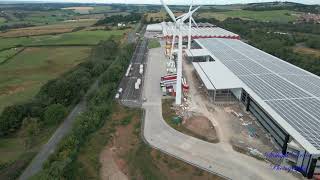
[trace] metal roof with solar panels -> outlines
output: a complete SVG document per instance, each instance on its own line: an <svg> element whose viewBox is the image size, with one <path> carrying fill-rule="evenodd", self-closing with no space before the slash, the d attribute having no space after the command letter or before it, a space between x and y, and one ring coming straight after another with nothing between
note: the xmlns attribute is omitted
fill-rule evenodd
<svg viewBox="0 0 320 180"><path fill-rule="evenodd" d="M191 34L192 38L210 38L214 37L227 38L238 39L241 37L240 36L236 34L221 28L215 26L208 23L204 24L206 25L201 24L197 24L200 26L196 27L192 27ZM170 37L174 35L178 35L179 34L179 30L175 27L174 23L170 22L163 22L161 23L160 23L162 27L162 32L164 37ZM181 27L180 32L181 32L183 37L187 37L189 33L189 28L187 24L183 24Z"/></svg>
<svg viewBox="0 0 320 180"><path fill-rule="evenodd" d="M243 89L248 92L253 99L284 129L307 150L310 154L320 155L320 78L313 74L286 62L276 57L264 52L241 41L232 39L206 38L208 39L197 39L196 42L203 48L210 52L212 57L217 61L219 61L243 83ZM207 71L211 70L206 63ZM197 64L201 66L202 62Z"/></svg>

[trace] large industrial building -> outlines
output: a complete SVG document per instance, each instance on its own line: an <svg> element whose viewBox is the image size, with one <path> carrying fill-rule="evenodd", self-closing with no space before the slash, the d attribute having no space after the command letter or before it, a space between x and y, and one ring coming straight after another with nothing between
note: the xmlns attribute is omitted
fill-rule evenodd
<svg viewBox="0 0 320 180"><path fill-rule="evenodd" d="M291 154L287 159L291 162L293 166L305 176L311 178L316 174L320 174L320 82L320 78L317 76L247 44L239 40L239 36L233 33L214 26L203 26L200 28L192 27L193 48L184 52L185 59L191 61L193 65L197 75L204 85L208 95L213 103L240 102L244 104L247 111L251 112L256 118L259 123L269 132L278 146L281 147L283 154ZM171 23L163 23L149 26L149 31L156 32L161 32L164 40L168 43L173 36L178 34ZM183 37L187 37L188 30L187 27L182 32Z"/></svg>
<svg viewBox="0 0 320 180"><path fill-rule="evenodd" d="M197 74L205 86L209 96L214 103L222 101L231 101L238 100L246 106L246 110L251 112L257 119L260 124L270 133L275 141L282 149L283 154L288 153L291 155L289 161L300 170L302 174L310 178L315 174L320 173L320 111L320 78L317 76L251 46L239 40L210 38L212 39L198 39L194 41L205 51L209 52L214 61L193 62ZM194 51L200 51L191 49L189 55ZM205 52L202 56L208 56Z"/></svg>
<svg viewBox="0 0 320 180"><path fill-rule="evenodd" d="M209 23L200 23L199 22L198 27L192 26L191 31L191 33L192 39L203 38L225 38L240 39L240 36L236 34L226 30L219 27L217 27ZM164 38L167 39L172 39L173 35L177 36L180 32L181 33L183 38L187 39L188 37L189 31L189 27L186 23L182 25L180 30L178 30L174 24L175 23L169 22L161 22L163 23L148 25L147 27L147 31L150 32L161 32Z"/></svg>

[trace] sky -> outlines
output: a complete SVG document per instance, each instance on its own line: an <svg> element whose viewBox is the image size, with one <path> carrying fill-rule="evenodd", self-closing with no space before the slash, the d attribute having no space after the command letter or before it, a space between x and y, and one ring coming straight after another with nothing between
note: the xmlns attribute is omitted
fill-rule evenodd
<svg viewBox="0 0 320 180"><path fill-rule="evenodd" d="M90 3L126 3L131 4L129 3L136 4L160 4L160 0L0 0L0 2L3 1L31 1L52 2L71 2ZM194 4L215 4L219 5L226 4L244 3L261 2L269 2L273 0L194 0ZM320 4L320 0L287 0L287 1L300 3L307 4ZM163 0L168 4L190 4L191 0Z"/></svg>

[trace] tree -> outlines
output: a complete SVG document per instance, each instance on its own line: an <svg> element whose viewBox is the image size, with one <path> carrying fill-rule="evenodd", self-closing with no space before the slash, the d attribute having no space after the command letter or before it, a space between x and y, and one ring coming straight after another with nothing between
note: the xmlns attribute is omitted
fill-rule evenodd
<svg viewBox="0 0 320 180"><path fill-rule="evenodd" d="M24 118L28 113L27 112L27 108L23 105L14 105L12 106L6 107L3 111L0 117L0 136L6 135L17 130L17 129L21 127L22 122Z"/></svg>
<svg viewBox="0 0 320 180"><path fill-rule="evenodd" d="M38 118L27 118L23 120L22 127L21 129L25 131L25 136L27 137L25 141L25 144L26 148L32 148L34 144L35 137L40 133L41 125Z"/></svg>
<svg viewBox="0 0 320 180"><path fill-rule="evenodd" d="M45 124L50 125L55 125L59 123L65 116L67 112L66 108L63 105L59 104L53 104L48 107L44 114L44 120Z"/></svg>

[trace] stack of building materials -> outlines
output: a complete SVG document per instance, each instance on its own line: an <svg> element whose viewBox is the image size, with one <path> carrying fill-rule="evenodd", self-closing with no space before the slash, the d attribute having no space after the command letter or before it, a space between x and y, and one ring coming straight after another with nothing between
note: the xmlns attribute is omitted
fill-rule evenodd
<svg viewBox="0 0 320 180"><path fill-rule="evenodd" d="M168 62L167 63L167 73L171 74L175 74L176 73L176 69L175 62L174 61L170 61Z"/></svg>

